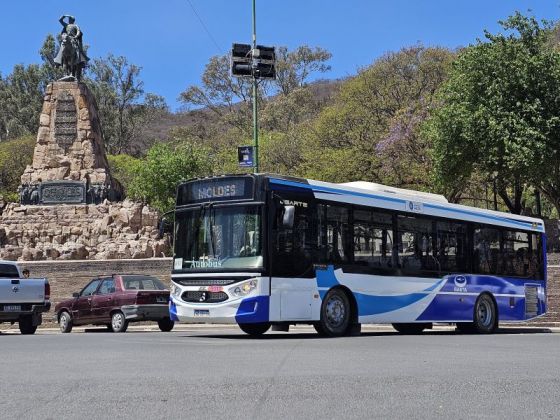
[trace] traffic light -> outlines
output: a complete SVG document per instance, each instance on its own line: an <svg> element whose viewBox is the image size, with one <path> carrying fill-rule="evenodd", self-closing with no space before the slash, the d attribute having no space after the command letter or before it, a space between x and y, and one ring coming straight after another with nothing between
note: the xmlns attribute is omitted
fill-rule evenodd
<svg viewBox="0 0 560 420"><path fill-rule="evenodd" d="M276 74L275 65L275 48L257 45L256 49L253 50L253 68L254 76L257 78L275 79Z"/></svg>
<svg viewBox="0 0 560 420"><path fill-rule="evenodd" d="M275 64L275 48L257 45L255 49L252 49L251 45L245 44L233 44L231 54L231 72L233 76L244 77L250 77L270 79L274 79L276 75Z"/></svg>
<svg viewBox="0 0 560 420"><path fill-rule="evenodd" d="M232 75L236 76L245 77L252 77L252 68L251 45L245 44L238 44L234 43L232 46L231 57L231 71Z"/></svg>

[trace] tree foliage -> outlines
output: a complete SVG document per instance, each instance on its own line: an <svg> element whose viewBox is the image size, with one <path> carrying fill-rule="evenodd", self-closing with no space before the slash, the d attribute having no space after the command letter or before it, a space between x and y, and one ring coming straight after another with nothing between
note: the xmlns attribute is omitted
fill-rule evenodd
<svg viewBox="0 0 560 420"><path fill-rule="evenodd" d="M557 93L560 88L560 53L549 45L550 24L517 13L501 23L507 34L485 34L486 40L477 42L462 51L454 64L449 79L441 91L441 106L435 110L426 130L434 142L435 175L437 180L449 190L460 191L474 173L483 174L489 179L497 179L497 191L511 212L520 213L523 209L523 191L527 184L535 183L555 202L560 204L560 190L556 189L560 173L559 168L560 100Z"/></svg>
<svg viewBox="0 0 560 420"><path fill-rule="evenodd" d="M445 48L429 48L418 45L384 55L369 67L361 70L357 76L343 83L334 103L324 108L315 122L307 143L304 173L310 177L316 177L337 182L359 179L376 182L382 182L397 186L427 189L429 185L426 175L430 170L429 145L421 135L420 130L421 123L427 116L426 110L433 105L436 91L445 79L454 54Z"/></svg>
<svg viewBox="0 0 560 420"><path fill-rule="evenodd" d="M35 144L35 140L34 136L29 135L19 138L0 142L0 195L6 194L10 196L14 196L21 181L21 177L27 165L31 164Z"/></svg>
<svg viewBox="0 0 560 420"><path fill-rule="evenodd" d="M160 114L169 111L163 97L153 94L144 94L143 82L140 78L141 67L130 63L125 57L110 54L105 58L96 58L89 67L87 83L93 92L98 104L106 148L109 153L116 154L125 152L138 154L146 145L138 140L142 129Z"/></svg>
<svg viewBox="0 0 560 420"><path fill-rule="evenodd" d="M208 158L208 151L199 146L185 142L180 145L175 145L158 143L151 147L143 161L137 166L133 165L135 174L128 186L128 195L133 198L142 200L151 204L162 212L173 208L177 185L182 181L195 177L209 175L212 165Z"/></svg>

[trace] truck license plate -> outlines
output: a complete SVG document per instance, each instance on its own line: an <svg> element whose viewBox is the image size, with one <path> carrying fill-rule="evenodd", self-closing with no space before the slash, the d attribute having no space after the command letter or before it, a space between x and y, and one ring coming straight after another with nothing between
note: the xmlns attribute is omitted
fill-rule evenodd
<svg viewBox="0 0 560 420"><path fill-rule="evenodd" d="M5 305L4 308L4 312L17 312L21 311L21 305Z"/></svg>
<svg viewBox="0 0 560 420"><path fill-rule="evenodd" d="M209 310L194 310L194 316L197 317L207 317L211 314L209 314Z"/></svg>

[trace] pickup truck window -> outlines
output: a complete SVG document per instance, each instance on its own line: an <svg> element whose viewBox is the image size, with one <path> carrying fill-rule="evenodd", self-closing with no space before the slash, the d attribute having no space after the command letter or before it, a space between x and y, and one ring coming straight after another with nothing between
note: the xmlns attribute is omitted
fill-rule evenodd
<svg viewBox="0 0 560 420"><path fill-rule="evenodd" d="M94 280L88 284L82 291L79 296L89 296L94 294L98 287L101 280Z"/></svg>
<svg viewBox="0 0 560 420"><path fill-rule="evenodd" d="M17 268L15 265L7 264L0 264L0 278L20 278L19 273Z"/></svg>

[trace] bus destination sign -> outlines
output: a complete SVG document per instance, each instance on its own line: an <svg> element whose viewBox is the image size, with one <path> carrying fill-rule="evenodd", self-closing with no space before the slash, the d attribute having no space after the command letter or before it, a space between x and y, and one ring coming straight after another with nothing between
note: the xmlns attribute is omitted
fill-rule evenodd
<svg viewBox="0 0 560 420"><path fill-rule="evenodd" d="M195 181L182 185L179 190L178 203L180 205L191 203L210 201L220 201L240 199L251 198L252 194L252 179L248 177L231 177L222 179L212 179Z"/></svg>
<svg viewBox="0 0 560 420"><path fill-rule="evenodd" d="M243 180L232 180L221 183L216 183L214 182L210 185L203 183L193 185L192 194L194 200L207 200L225 198L233 198L241 196L244 196L244 184Z"/></svg>

